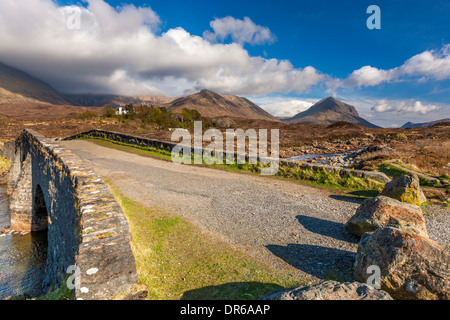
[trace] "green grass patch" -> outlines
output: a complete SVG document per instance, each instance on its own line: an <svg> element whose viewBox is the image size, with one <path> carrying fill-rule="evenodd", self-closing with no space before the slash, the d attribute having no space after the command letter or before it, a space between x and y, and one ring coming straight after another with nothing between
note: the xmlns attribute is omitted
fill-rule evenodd
<svg viewBox="0 0 450 320"><path fill-rule="evenodd" d="M381 172L385 173L388 177L393 178L394 178L410 173L405 170L403 170L389 163L383 163L383 164L379 166L378 170Z"/></svg>
<svg viewBox="0 0 450 320"><path fill-rule="evenodd" d="M424 174L429 175L429 176L437 178L436 176L431 173L415 168L406 164L401 161L396 161L396 164L406 169L418 172Z"/></svg>
<svg viewBox="0 0 450 320"><path fill-rule="evenodd" d="M206 232L180 217L164 212L153 210L124 196L117 188L109 183L112 192L116 199L123 209L130 226L132 247L135 258L140 284L146 286L149 292L148 299L168 300L177 299L218 299L222 300L237 299L253 299L277 289L306 284L299 279L280 271L274 269L225 242Z"/></svg>
<svg viewBox="0 0 450 320"><path fill-rule="evenodd" d="M434 215L433 214L433 213L426 210L422 209L423 214L430 216Z"/></svg>
<svg viewBox="0 0 450 320"><path fill-rule="evenodd" d="M388 163L384 163L379 167L379 171L384 173L391 178L395 178L406 174L409 174L410 172L406 170L404 170L392 164ZM425 186L434 187L438 185L440 183L435 183L428 180L420 176L418 176L420 183L421 186ZM404 166L402 166L406 169L410 169ZM410 170L414 170L416 169L412 169Z"/></svg>
<svg viewBox="0 0 450 320"><path fill-rule="evenodd" d="M75 293L73 289L69 289L66 284L68 277L66 277L62 284L57 288L52 290L52 289L46 294L42 296L36 298L31 300L74 300L75 298Z"/></svg>
<svg viewBox="0 0 450 320"><path fill-rule="evenodd" d="M324 169L314 170L298 167L294 167L280 166L279 171L277 175L284 177L296 179L296 180L309 181L322 186L333 188L341 188L349 190L349 192L354 191L363 191L366 195L360 194L358 196L366 196L370 194L378 194L384 186L384 184L378 181L370 179L357 177L352 175L346 176L342 176L336 173L330 173Z"/></svg>

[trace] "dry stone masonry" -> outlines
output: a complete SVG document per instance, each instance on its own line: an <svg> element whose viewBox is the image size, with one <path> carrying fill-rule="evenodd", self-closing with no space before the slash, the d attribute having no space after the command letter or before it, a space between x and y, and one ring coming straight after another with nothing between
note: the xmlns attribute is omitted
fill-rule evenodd
<svg viewBox="0 0 450 320"><path fill-rule="evenodd" d="M93 172L86 163L53 140L46 138L37 132L26 129L16 138L13 150L9 149L9 155L12 159L12 165L8 177L8 192L10 200L11 227L15 230L35 231L48 229L48 243L47 264L45 274L45 286L49 288L65 284L72 273L67 274L67 268L74 265L79 268L81 284L75 291L76 299L108 299L119 293L127 292L137 280L136 267L131 249L129 227L121 209L100 177Z"/></svg>

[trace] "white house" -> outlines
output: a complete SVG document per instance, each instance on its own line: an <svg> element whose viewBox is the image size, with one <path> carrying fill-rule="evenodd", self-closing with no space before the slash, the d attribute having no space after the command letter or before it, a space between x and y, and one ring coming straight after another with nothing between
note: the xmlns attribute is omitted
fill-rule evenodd
<svg viewBox="0 0 450 320"><path fill-rule="evenodd" d="M121 105L116 112L117 115L123 115L128 113L128 110L125 110Z"/></svg>

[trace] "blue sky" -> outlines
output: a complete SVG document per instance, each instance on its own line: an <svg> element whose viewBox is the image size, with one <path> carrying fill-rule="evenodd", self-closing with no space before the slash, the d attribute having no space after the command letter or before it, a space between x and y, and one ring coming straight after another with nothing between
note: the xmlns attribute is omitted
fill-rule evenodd
<svg viewBox="0 0 450 320"><path fill-rule="evenodd" d="M0 50L0 60L40 76L58 89L67 92L94 92L142 94L155 92L172 96L192 93L201 88L206 88L222 93L246 96L277 116L288 116L304 110L317 100L332 95L354 105L363 117L381 126L398 126L407 121L422 122L450 116L450 1L385 1L381 0L327 1L255 1L251 0L241 1L126 1L98 0L80 1L22 0L23 11L29 10L29 16L34 15L30 7L43 8L39 14L50 25L55 10L61 11L66 6L82 6L81 29L55 33L56 27L49 29L35 21L38 27L8 26L21 37L28 36L40 39L31 49L34 54L33 58L15 54L13 41ZM365 11L370 4L381 8L381 29L369 30L365 24L369 16ZM0 4L12 11L17 9L7 0L0 0ZM45 49L35 47L41 45L54 49L44 58ZM103 44L102 60L98 60L98 44ZM64 78L61 74L71 74L71 79ZM41 29L39 34L29 34ZM88 82L82 72L90 77ZM3 22L0 15L0 31ZM140 28L148 28L147 34Z"/></svg>

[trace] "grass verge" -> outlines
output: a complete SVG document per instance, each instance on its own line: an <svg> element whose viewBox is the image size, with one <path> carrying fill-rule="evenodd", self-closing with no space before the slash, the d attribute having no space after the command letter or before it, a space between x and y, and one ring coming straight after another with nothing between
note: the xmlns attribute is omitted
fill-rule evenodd
<svg viewBox="0 0 450 320"><path fill-rule="evenodd" d="M130 226L132 247L135 258L140 284L146 286L149 292L148 299L168 300L179 299L190 299L194 300L213 299L225 300L240 299L246 300L255 298L277 289L307 284L292 276L272 268L206 232L180 217L164 212L153 210L124 196L111 182L107 181L114 196L122 208Z"/></svg>
<svg viewBox="0 0 450 320"><path fill-rule="evenodd" d="M391 178L395 178L410 173L408 170L404 170L400 167L404 167L406 169L413 170L415 169L410 168L403 164L399 163L397 163L398 167L390 163L385 162L379 167L379 171L384 173ZM419 180L421 186L425 186L434 187L438 185L438 183L434 183L418 175Z"/></svg>
<svg viewBox="0 0 450 320"><path fill-rule="evenodd" d="M30 300L74 300L75 298L75 293L73 289L69 289L66 284L67 280L69 276L66 276L66 277L62 283L58 288L54 289L50 289L50 291L46 294L36 298Z"/></svg>

